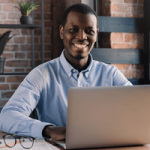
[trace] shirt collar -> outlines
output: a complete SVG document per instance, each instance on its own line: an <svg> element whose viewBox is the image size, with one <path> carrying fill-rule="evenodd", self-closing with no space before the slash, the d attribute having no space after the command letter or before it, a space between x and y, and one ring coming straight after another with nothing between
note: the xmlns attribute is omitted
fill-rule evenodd
<svg viewBox="0 0 150 150"><path fill-rule="evenodd" d="M60 62L63 68L69 77L70 78L73 73L78 72L78 71L71 66L66 59L64 55L64 50L63 50L60 56ZM89 65L86 69L81 72L84 73L85 77L88 78L89 74L90 71L92 66L93 60L91 53L90 56L90 61Z"/></svg>

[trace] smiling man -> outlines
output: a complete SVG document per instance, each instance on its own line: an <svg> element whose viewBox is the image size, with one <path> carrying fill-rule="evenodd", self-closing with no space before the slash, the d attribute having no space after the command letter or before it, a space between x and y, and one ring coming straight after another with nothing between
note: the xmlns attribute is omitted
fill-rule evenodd
<svg viewBox="0 0 150 150"><path fill-rule="evenodd" d="M60 27L60 36L63 41L64 45L64 49L60 57L45 63L37 67L31 71L20 85L3 109L0 116L0 130L5 132L19 135L23 135L35 137L50 137L56 140L60 140L65 139L65 130L67 113L68 99L67 101L68 93L68 89L71 87L84 87L107 86L122 86L131 85L131 84L118 69L114 66L106 64L93 60L93 59L90 53L96 41L98 32L98 22L96 13L87 5L83 4L75 4L68 8L63 15L62 20ZM36 108L39 120L28 118L34 108Z"/></svg>

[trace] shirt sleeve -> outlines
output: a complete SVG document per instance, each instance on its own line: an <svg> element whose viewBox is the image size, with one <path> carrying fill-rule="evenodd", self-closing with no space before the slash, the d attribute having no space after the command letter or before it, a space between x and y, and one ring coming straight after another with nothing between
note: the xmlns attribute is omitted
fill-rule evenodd
<svg viewBox="0 0 150 150"><path fill-rule="evenodd" d="M114 70L113 81L113 86L132 86L132 83L129 81L128 80L120 71L121 70L119 70L115 67L114 66L115 72Z"/></svg>
<svg viewBox="0 0 150 150"><path fill-rule="evenodd" d="M42 122L38 120L30 118L29 116L38 103L41 96L43 85L43 80L42 75L39 69L38 68L34 68L30 73L23 81L10 99L4 107L1 112L0 117L0 130L4 132L19 135L24 135L33 137L38 138L36 137L42 138L42 131L45 126L50 124L51 123Z"/></svg>

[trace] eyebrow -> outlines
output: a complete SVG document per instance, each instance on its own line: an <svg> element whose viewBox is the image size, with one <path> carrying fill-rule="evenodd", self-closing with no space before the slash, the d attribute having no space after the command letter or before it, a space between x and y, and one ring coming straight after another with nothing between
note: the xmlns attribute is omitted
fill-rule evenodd
<svg viewBox="0 0 150 150"><path fill-rule="evenodd" d="M78 28L78 26L76 25L71 25L69 26ZM90 27L85 27L89 29L93 29L95 28L88 26Z"/></svg>

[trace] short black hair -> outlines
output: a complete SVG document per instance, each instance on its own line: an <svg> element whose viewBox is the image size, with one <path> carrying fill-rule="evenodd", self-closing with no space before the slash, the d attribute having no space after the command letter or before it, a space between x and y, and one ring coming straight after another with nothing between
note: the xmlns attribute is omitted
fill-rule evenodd
<svg viewBox="0 0 150 150"><path fill-rule="evenodd" d="M85 4L81 3L76 3L78 4L75 4L66 9L66 10L63 15L61 21L61 25L64 27L67 21L68 14L71 12L77 12L85 14L91 14L95 15L95 16L97 19L97 25L98 23L98 18L96 12L89 6Z"/></svg>

